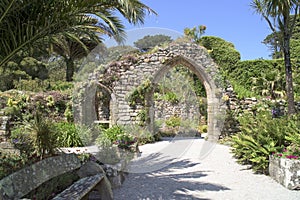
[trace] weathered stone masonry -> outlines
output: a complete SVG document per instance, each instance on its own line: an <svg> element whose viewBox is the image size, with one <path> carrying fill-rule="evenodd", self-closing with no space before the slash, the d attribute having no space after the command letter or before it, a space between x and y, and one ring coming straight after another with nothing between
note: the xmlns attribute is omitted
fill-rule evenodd
<svg viewBox="0 0 300 200"><path fill-rule="evenodd" d="M179 64L183 65L197 75L206 89L208 108L208 135L211 140L217 139L223 126L224 105L222 101L223 90L220 86L217 78L219 77L217 67L208 54L206 49L195 44L191 43L173 43L164 49L160 48L155 53L142 55L137 58L134 62L125 60L114 64L107 65L106 72L112 71L108 67L118 67L119 77L108 87L111 91L110 112L110 120L111 124L128 124L135 123L136 117L142 107L138 106L135 109L130 106L127 99L133 90L146 80L150 80L153 85L157 85L163 76L172 68ZM76 107L75 118L82 123L91 124L97 117L95 109L91 108L95 100L94 88L99 87L98 81L102 76L104 80L106 76L98 72L90 76L89 82L85 87L85 91L80 102ZM155 113L153 96L154 88L147 95L147 103L146 108L150 117L149 125L149 129L153 131Z"/></svg>

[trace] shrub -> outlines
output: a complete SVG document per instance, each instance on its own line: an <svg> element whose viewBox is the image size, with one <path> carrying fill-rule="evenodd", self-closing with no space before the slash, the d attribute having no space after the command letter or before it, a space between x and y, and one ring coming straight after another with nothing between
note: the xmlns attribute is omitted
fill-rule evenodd
<svg viewBox="0 0 300 200"><path fill-rule="evenodd" d="M55 150L58 147L57 138L53 123L49 120L45 119L39 112L36 112L34 119L29 125L29 129L33 137L33 143L36 150L37 155L42 159L46 155L53 155Z"/></svg>
<svg viewBox="0 0 300 200"><path fill-rule="evenodd" d="M57 133L57 139L59 146L64 147L82 147L83 145L83 143L80 137L78 131L79 133L78 129L75 124L66 122L62 122L55 124L55 125Z"/></svg>
<svg viewBox="0 0 300 200"><path fill-rule="evenodd" d="M50 120L46 119L37 111L34 115L34 119L28 122L26 120L24 124L21 124L12 130L11 138L12 142L16 148L20 150L20 154L25 158L29 158L33 156L37 156L43 159L47 155L52 156L55 152L55 150L58 145L56 138L56 134L53 123Z"/></svg>
<svg viewBox="0 0 300 200"><path fill-rule="evenodd" d="M181 122L181 118L176 116L172 116L165 121L166 126L173 128L178 127L180 126Z"/></svg>
<svg viewBox="0 0 300 200"><path fill-rule="evenodd" d="M261 111L255 116L251 114L246 114L239 118L241 132L235 136L232 137L232 151L234 155L238 160L238 162L245 164L250 164L253 170L259 172L268 173L267 168L268 170L269 157L272 153L277 152L284 148L285 145L287 145L286 134L298 134L300 130L298 120L291 120L291 118L285 117L278 118L272 119L271 112Z"/></svg>
<svg viewBox="0 0 300 200"><path fill-rule="evenodd" d="M115 144L120 148L126 149L130 150L130 146L136 142L135 138L131 135L125 132L125 128L117 125L115 125L111 127L102 131L102 134L97 138L96 143L97 144L100 146L105 147L112 146L110 145Z"/></svg>
<svg viewBox="0 0 300 200"><path fill-rule="evenodd" d="M0 153L0 180L6 176L24 167L26 160L22 159L24 158L16 154Z"/></svg>

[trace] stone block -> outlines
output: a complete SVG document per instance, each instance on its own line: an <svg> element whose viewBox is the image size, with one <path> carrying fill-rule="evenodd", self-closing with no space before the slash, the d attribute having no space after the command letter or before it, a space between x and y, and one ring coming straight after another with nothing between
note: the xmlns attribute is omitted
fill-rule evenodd
<svg viewBox="0 0 300 200"><path fill-rule="evenodd" d="M270 155L269 172L270 176L279 183L285 187L292 190L299 189L300 189L300 160L289 159L285 158L279 158L271 156Z"/></svg>

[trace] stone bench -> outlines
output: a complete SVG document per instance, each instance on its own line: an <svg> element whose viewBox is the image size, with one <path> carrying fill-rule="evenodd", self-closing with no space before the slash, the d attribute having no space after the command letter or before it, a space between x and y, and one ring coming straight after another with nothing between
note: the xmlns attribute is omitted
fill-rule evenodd
<svg viewBox="0 0 300 200"><path fill-rule="evenodd" d="M112 193L111 186L102 168L97 164L91 161L88 162L82 165L82 164L75 154L64 154L63 155L49 158L43 160L20 170L0 180L0 200L22 199L29 193L51 179L64 174L75 170L80 179L57 196L56 199L86 199L91 191L95 189L99 192L101 199L109 200L112 199ZM69 198L62 198L66 195L74 195Z"/></svg>
<svg viewBox="0 0 300 200"><path fill-rule="evenodd" d="M101 199L106 200L112 200L112 195L105 191L108 189L103 181L105 175L101 174L96 174L96 175L83 178L82 178L73 184L61 193L54 198L52 199L55 200L65 200L70 199L74 200L87 199L90 192L94 189L98 190L99 193L101 197Z"/></svg>

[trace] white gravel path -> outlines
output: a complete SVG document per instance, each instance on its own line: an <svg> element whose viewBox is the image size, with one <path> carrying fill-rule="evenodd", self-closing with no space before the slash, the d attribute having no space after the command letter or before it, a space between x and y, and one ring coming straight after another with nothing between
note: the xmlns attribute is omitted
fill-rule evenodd
<svg viewBox="0 0 300 200"><path fill-rule="evenodd" d="M300 191L291 191L285 188L267 176L255 174L245 166L237 164L230 153L230 148L226 146L217 144L213 144L206 142L202 139L189 139L167 140L139 147L142 152L139 157L132 161L131 165L128 169L129 173L126 177L123 186L114 190L114 200L171 200L184 199L188 200L193 199L232 200L300 200Z"/></svg>

